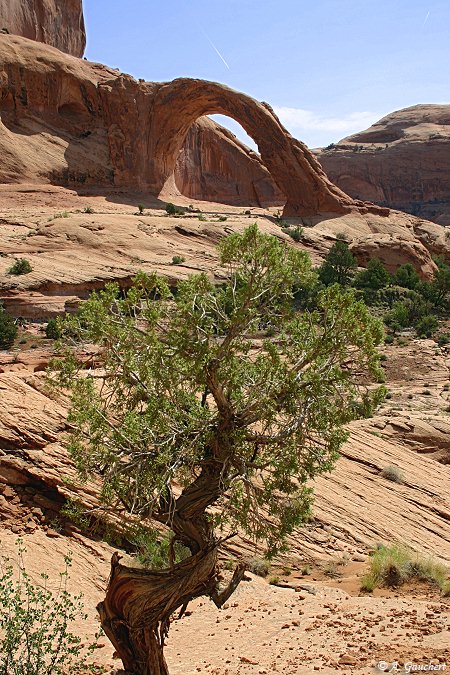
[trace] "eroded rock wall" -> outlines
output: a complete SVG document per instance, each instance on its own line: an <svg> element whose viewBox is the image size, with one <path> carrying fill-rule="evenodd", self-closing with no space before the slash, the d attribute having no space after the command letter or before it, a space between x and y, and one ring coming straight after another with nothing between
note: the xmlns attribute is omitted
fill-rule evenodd
<svg viewBox="0 0 450 675"><path fill-rule="evenodd" d="M86 44L86 37L82 4L82 0L0 0L0 30L5 28L12 34L18 35L53 46L62 51L77 57L83 57Z"/></svg>
<svg viewBox="0 0 450 675"><path fill-rule="evenodd" d="M319 151L318 157L330 180L355 199L367 200L411 213L444 225L450 225L450 105L417 105L390 114L365 131L346 138L332 147Z"/></svg>

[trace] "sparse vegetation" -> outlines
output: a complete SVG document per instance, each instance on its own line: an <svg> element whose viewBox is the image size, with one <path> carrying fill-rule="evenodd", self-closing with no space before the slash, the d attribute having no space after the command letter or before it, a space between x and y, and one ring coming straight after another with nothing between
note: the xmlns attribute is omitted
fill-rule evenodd
<svg viewBox="0 0 450 675"><path fill-rule="evenodd" d="M93 214L95 213L94 209L90 206L86 206L83 210L84 213L87 214Z"/></svg>
<svg viewBox="0 0 450 675"><path fill-rule="evenodd" d="M25 567L24 556L26 551L21 540L18 540L16 562L4 557L0 564L0 672L5 675L62 675L88 672L99 673L105 670L88 664L87 660L96 648L100 634L96 635L92 644L85 646L81 638L71 632L71 624L77 619L86 620L81 594L73 596L68 590L69 569L71 565L70 555L65 557L65 569L60 575L59 587L54 591L50 587L48 575L41 572L38 583L33 582Z"/></svg>
<svg viewBox="0 0 450 675"><path fill-rule="evenodd" d="M280 577L276 575L274 575L270 577L269 576L268 583L271 585L278 585L280 582Z"/></svg>
<svg viewBox="0 0 450 675"><path fill-rule="evenodd" d="M202 222L207 222L207 218L202 212L198 214L198 220Z"/></svg>
<svg viewBox="0 0 450 675"><path fill-rule="evenodd" d="M140 203L139 205L138 203L138 209L139 215L142 215L144 213L145 209L146 208L144 204Z"/></svg>
<svg viewBox="0 0 450 675"><path fill-rule="evenodd" d="M391 464L382 469L380 473L381 476L386 479L399 484L403 484L405 481L404 477L400 469L396 466Z"/></svg>
<svg viewBox="0 0 450 675"><path fill-rule="evenodd" d="M28 260L24 258L20 259L17 259L8 271L8 274L13 275L24 275L32 272L32 267Z"/></svg>
<svg viewBox="0 0 450 675"><path fill-rule="evenodd" d="M168 215L173 216L178 216L185 215L185 209L182 208L177 206L172 203L168 203L165 208L166 211Z"/></svg>
<svg viewBox="0 0 450 675"><path fill-rule="evenodd" d="M267 576L270 570L270 562L264 558L258 557L254 557L249 560L247 564L248 564L248 570L254 574L258 576L265 577Z"/></svg>
<svg viewBox="0 0 450 675"><path fill-rule="evenodd" d="M428 582L439 587L444 595L448 595L450 591L448 579L449 569L442 564L429 557L423 557L402 544L395 544L388 546L380 545L370 558L370 570L362 579L361 590L372 592L377 586L383 586L394 588L414 579Z"/></svg>

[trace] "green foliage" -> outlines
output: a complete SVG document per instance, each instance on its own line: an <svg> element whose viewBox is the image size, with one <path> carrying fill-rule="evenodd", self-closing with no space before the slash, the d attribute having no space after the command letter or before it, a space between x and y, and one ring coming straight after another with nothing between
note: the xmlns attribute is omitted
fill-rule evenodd
<svg viewBox="0 0 450 675"><path fill-rule="evenodd" d="M177 255L172 257L172 264L175 265L179 265L185 262L185 257Z"/></svg>
<svg viewBox="0 0 450 675"><path fill-rule="evenodd" d="M229 219L225 216L221 216L218 218L218 222L225 222Z"/></svg>
<svg viewBox="0 0 450 675"><path fill-rule="evenodd" d="M140 215L142 215L144 213L145 209L146 208L144 204L140 203L139 205L138 203L138 210Z"/></svg>
<svg viewBox="0 0 450 675"><path fill-rule="evenodd" d="M87 618L83 610L82 595L72 595L67 591L68 571L72 561L68 555L65 560L65 569L60 575L59 585L56 591L50 589L47 574L41 573L38 583L34 583L25 567L24 560L25 548L19 539L17 560L15 564L6 558L0 564L0 672L4 675L68 675L81 675L86 672L99 673L105 671L88 665L87 659L97 647L98 633L94 642L87 647L83 645L82 640L71 632L70 625L77 619L85 620Z"/></svg>
<svg viewBox="0 0 450 675"><path fill-rule="evenodd" d="M287 224L287 226L283 226L281 231L291 237L294 241L298 242L302 240L303 238L304 233L304 229L302 227L298 226L294 228Z"/></svg>
<svg viewBox="0 0 450 675"><path fill-rule="evenodd" d="M369 260L367 267L356 275L354 283L357 288L369 289L377 291L387 286L391 281L391 276L386 269L382 261L376 257Z"/></svg>
<svg viewBox="0 0 450 675"><path fill-rule="evenodd" d="M357 265L356 259L351 252L349 248L348 243L341 238L336 241L331 248L323 263L318 270L319 278L322 283L327 286L337 283L343 286L347 286L351 284Z"/></svg>
<svg viewBox="0 0 450 675"><path fill-rule="evenodd" d="M440 587L443 593L446 592L449 569L430 558L424 558L400 543L389 546L380 545L371 557L369 572L363 577L361 589L371 592L378 586L397 587L414 578Z"/></svg>
<svg viewBox="0 0 450 675"><path fill-rule="evenodd" d="M151 530L140 528L132 535L131 540L135 547L137 560L145 567L155 570L160 570L169 567L171 564L180 562L189 555L189 550L179 542L175 541L172 534L162 535L155 530Z"/></svg>
<svg viewBox="0 0 450 675"><path fill-rule="evenodd" d="M86 206L83 210L84 213L87 214L93 214L95 213L94 209L90 206Z"/></svg>
<svg viewBox="0 0 450 675"><path fill-rule="evenodd" d="M420 280L419 276L413 266L409 263L408 263L401 266L397 269L393 279L394 284L396 284L401 287L410 289L414 290L418 284Z"/></svg>
<svg viewBox="0 0 450 675"><path fill-rule="evenodd" d="M51 318L48 322L45 330L47 338L55 340L59 339L61 336L61 332L57 318Z"/></svg>
<svg viewBox="0 0 450 675"><path fill-rule="evenodd" d="M0 349L6 349L10 348L13 344L17 336L18 330L15 320L9 314L5 312L1 304L0 305Z"/></svg>
<svg viewBox="0 0 450 675"><path fill-rule="evenodd" d="M293 287L310 286L317 280L306 253L260 233L255 224L240 234L232 234L220 242L220 261L228 282L217 287L202 273L180 282L174 295L164 279L140 273L124 298L117 284L109 284L104 291L92 294L76 316L68 316L63 323L63 340L77 344L85 342L98 344L106 379L101 387L88 369L79 377L80 366L70 353L59 364L58 384L71 388L70 424L73 428L69 450L82 477L101 480L103 501L112 508L118 501L126 511L162 519L162 505L171 500L173 482L187 491L205 469L221 478L208 505L208 520L215 529L234 527L266 543L269 556L285 548L287 536L309 516L312 496L308 480L332 469L347 434L345 425L357 416L369 414L384 396L384 389L362 385L360 372L366 372L365 382L382 377L377 346L383 341L383 327L353 293L335 284L318 293L315 311L295 312ZM265 339L255 353L253 336L264 326L277 325L277 341Z"/></svg>
<svg viewBox="0 0 450 675"><path fill-rule="evenodd" d="M172 216L183 215L185 214L185 210L181 207L176 206L172 203L168 203L165 208L168 215Z"/></svg>
<svg viewBox="0 0 450 675"><path fill-rule="evenodd" d="M438 327L438 321L436 317L432 315L425 315L417 322L416 327L416 332L419 337L424 337L431 338L436 331Z"/></svg>
<svg viewBox="0 0 450 675"><path fill-rule="evenodd" d="M200 213L197 217L199 221L203 222L207 222L207 220L206 216L202 213Z"/></svg>
<svg viewBox="0 0 450 675"><path fill-rule="evenodd" d="M8 274L13 275L22 275L30 273L33 270L28 260L23 258L21 259L17 259L13 265L12 265L8 271Z"/></svg>
<svg viewBox="0 0 450 675"><path fill-rule="evenodd" d="M278 585L280 582L280 577L276 575L269 577L268 583L271 585Z"/></svg>
<svg viewBox="0 0 450 675"><path fill-rule="evenodd" d="M438 343L441 347L450 343L450 332L446 332L446 333L441 334L438 339Z"/></svg>

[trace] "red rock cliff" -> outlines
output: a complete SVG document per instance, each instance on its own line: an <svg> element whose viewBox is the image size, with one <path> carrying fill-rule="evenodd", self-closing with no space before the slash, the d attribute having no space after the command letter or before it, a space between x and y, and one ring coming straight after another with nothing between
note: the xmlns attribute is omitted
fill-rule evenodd
<svg viewBox="0 0 450 675"><path fill-rule="evenodd" d="M175 183L182 194L193 199L238 205L271 206L284 204L285 198L273 181L269 172L262 162L258 154L240 142L232 132L203 116L190 129L178 158L175 173Z"/></svg>
<svg viewBox="0 0 450 675"><path fill-rule="evenodd" d="M12 34L18 35L56 47L62 51L77 57L82 57L85 49L86 39L82 5L82 0L0 0L0 30L5 28Z"/></svg>
<svg viewBox="0 0 450 675"><path fill-rule="evenodd" d="M389 114L367 130L346 138L332 147L319 151L318 157L330 180L354 198L368 200L408 212L445 225L450 225L450 105L418 105Z"/></svg>

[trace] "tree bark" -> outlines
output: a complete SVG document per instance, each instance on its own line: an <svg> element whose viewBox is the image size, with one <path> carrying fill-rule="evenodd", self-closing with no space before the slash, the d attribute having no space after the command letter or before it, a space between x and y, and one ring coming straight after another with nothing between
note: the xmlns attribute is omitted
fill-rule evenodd
<svg viewBox="0 0 450 675"><path fill-rule="evenodd" d="M243 577L245 569L242 565L238 566L228 587L219 591L218 547L221 543L216 541L211 527L205 515L206 508L217 500L223 465L212 460L205 463L199 476L182 493L176 500L162 504L157 519L171 527L177 540L189 547L191 556L167 569L159 571L128 567L120 563L120 556L116 553L112 556L111 569L105 600L97 606L102 626L121 660L126 671L132 675L169 675L163 652L172 614L181 609L180 616L192 598L208 595L219 608L234 591Z"/></svg>

